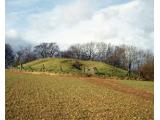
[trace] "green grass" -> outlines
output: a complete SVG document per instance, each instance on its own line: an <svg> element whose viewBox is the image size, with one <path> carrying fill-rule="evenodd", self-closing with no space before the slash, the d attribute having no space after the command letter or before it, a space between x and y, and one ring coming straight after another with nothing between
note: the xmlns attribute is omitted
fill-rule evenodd
<svg viewBox="0 0 160 120"><path fill-rule="evenodd" d="M129 80L118 80L119 82L127 85L133 87L137 88L142 89L149 92L154 93L154 82L152 81L143 81Z"/></svg>
<svg viewBox="0 0 160 120"><path fill-rule="evenodd" d="M58 73L71 73L84 74L84 67L86 68L93 69L95 66L98 70L98 71L96 75L102 75L107 76L111 77L109 76L125 77L127 73L128 72L119 68L114 67L110 65L100 62L94 61L88 61L78 60L82 65L82 70L79 70L73 67L72 64L77 60L71 59L54 58L49 58L47 59L42 59L31 62L28 63L24 65L24 68L27 70L32 70L28 67L30 67L35 71L40 71L40 70L42 67L44 63L46 71ZM62 67L62 71L61 69Z"/></svg>
<svg viewBox="0 0 160 120"><path fill-rule="evenodd" d="M153 120L153 101L149 101L145 100L140 97L120 92L98 85L93 84L85 81L86 78L77 77L61 76L56 75L52 76L42 74L38 75L26 73L6 71L6 119L9 120L53 120L113 120ZM137 84L141 84L139 81Z"/></svg>

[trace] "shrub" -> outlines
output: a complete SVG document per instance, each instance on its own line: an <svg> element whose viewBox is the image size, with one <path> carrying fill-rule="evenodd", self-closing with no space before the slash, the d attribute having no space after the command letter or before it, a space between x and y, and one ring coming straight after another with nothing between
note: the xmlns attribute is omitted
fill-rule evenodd
<svg viewBox="0 0 160 120"><path fill-rule="evenodd" d="M96 72L96 75L103 76L106 74L102 72Z"/></svg>
<svg viewBox="0 0 160 120"><path fill-rule="evenodd" d="M145 80L154 80L154 64L148 63L149 64L144 64L142 68L142 74Z"/></svg>
<svg viewBox="0 0 160 120"><path fill-rule="evenodd" d="M81 66L83 65L78 61L75 61L72 65L73 67L79 70L82 70Z"/></svg>

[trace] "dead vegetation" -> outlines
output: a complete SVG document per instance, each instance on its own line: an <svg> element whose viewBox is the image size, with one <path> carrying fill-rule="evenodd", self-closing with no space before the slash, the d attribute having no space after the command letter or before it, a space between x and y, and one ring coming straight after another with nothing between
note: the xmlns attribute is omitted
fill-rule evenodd
<svg viewBox="0 0 160 120"><path fill-rule="evenodd" d="M13 71L9 70L11 71L6 71L6 120L43 120L75 120L79 119L88 120L94 120L92 119L101 120L125 120L123 119L132 120L134 119L139 120L149 120L153 119L153 103L152 94L140 89L131 88L126 85L119 84L113 80L99 79L95 77L86 78L86 77L63 75L50 75L40 72L32 73L28 73L17 71Z"/></svg>

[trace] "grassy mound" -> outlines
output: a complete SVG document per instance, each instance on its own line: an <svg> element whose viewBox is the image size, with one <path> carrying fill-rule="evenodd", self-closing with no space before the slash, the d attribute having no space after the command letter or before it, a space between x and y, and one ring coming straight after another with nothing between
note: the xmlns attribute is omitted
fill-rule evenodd
<svg viewBox="0 0 160 120"><path fill-rule="evenodd" d="M105 76L110 76L108 77L114 76L121 77L125 77L127 73L128 72L124 70L104 63L103 62L91 61L78 60L72 59L53 58L52 58L49 58L45 59L41 59L31 62L28 63L23 65L23 67L25 70L34 71L45 71L57 73L67 73L84 74L92 75ZM20 67L21 66L17 67L20 68Z"/></svg>

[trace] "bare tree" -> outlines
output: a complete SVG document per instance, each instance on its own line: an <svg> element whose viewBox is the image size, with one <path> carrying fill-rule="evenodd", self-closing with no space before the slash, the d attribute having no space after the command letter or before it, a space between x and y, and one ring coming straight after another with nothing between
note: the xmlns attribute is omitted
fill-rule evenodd
<svg viewBox="0 0 160 120"><path fill-rule="evenodd" d="M110 45L112 44L107 44L107 50L106 54L105 63L112 64L112 56L114 52L114 46Z"/></svg>
<svg viewBox="0 0 160 120"><path fill-rule="evenodd" d="M48 52L47 53L49 57L53 57L57 55L58 55L59 51L59 46L55 43L48 43L48 48L47 46Z"/></svg>
<svg viewBox="0 0 160 120"><path fill-rule="evenodd" d="M39 57L46 58L47 56L47 45L49 44L45 43L42 43L34 47L34 51L38 56Z"/></svg>
<svg viewBox="0 0 160 120"><path fill-rule="evenodd" d="M49 57L53 57L58 54L59 50L59 48L57 44L55 43L42 43L34 47L34 51L38 56L39 57L45 58Z"/></svg>
<svg viewBox="0 0 160 120"><path fill-rule="evenodd" d="M20 48L20 50L16 52L16 65L22 64L28 62L29 62L36 59L36 57L33 51L32 52L32 47L30 46L28 46L24 48Z"/></svg>
<svg viewBox="0 0 160 120"><path fill-rule="evenodd" d="M108 45L106 43L100 42L101 43L97 43L96 46L96 51L95 49L96 53L96 60L104 61L106 59L108 50Z"/></svg>
<svg viewBox="0 0 160 120"><path fill-rule="evenodd" d="M63 51L61 51L60 54L61 57L64 58L72 58L73 57L72 52L73 51L67 50Z"/></svg>
<svg viewBox="0 0 160 120"><path fill-rule="evenodd" d="M69 49L68 52L69 50L72 54L72 57L75 58L80 59L82 54L82 49L80 44L74 44L76 45L72 45Z"/></svg>
<svg viewBox="0 0 160 120"><path fill-rule="evenodd" d="M95 56L95 50L96 46L95 43L91 42L89 43L88 43L84 45L85 49L85 51L89 60L93 60Z"/></svg>
<svg viewBox="0 0 160 120"><path fill-rule="evenodd" d="M136 49L138 48L131 46L126 46L125 54L126 56L126 61L128 65L128 76L132 75L131 74L131 72L134 62L135 62L137 57L136 56L137 52L136 54Z"/></svg>
<svg viewBox="0 0 160 120"><path fill-rule="evenodd" d="M142 69L141 68L145 61L145 51L143 50L137 50L136 53L136 58L134 63L136 67L137 68L135 68L137 72L139 75L140 78L142 74L141 75L142 71Z"/></svg>
<svg viewBox="0 0 160 120"><path fill-rule="evenodd" d="M142 71L143 77L147 80L154 80L154 56L152 52L148 51L146 51L145 56L145 61L143 65L142 66Z"/></svg>

